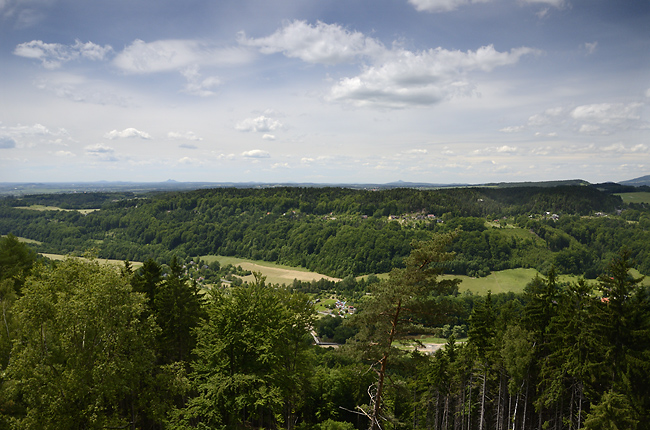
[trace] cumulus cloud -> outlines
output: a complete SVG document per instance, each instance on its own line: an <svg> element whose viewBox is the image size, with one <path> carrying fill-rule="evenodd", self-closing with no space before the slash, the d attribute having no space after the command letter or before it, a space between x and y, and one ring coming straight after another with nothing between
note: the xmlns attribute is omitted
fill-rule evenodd
<svg viewBox="0 0 650 430"><path fill-rule="evenodd" d="M281 122L272 118L263 115L255 118L248 118L238 123L235 127L238 131L249 132L265 132L274 131L283 127Z"/></svg>
<svg viewBox="0 0 650 430"><path fill-rule="evenodd" d="M270 158L270 154L266 151L258 149L257 149L246 151L241 154L241 155L246 158L260 159L265 158Z"/></svg>
<svg viewBox="0 0 650 430"><path fill-rule="evenodd" d="M58 43L47 43L40 40L32 40L32 41L19 44L14 50L14 54L22 57L40 60L44 68L53 69L60 67L63 63L81 58L97 61L105 59L114 49L109 45L102 46L91 42L83 42L76 40L74 45L66 45Z"/></svg>
<svg viewBox="0 0 650 430"><path fill-rule="evenodd" d="M8 149L16 147L30 147L36 144L52 144L65 145L62 139L70 139L67 130L63 128L51 129L41 124L37 123L32 125L0 126L0 148Z"/></svg>
<svg viewBox="0 0 650 430"><path fill-rule="evenodd" d="M194 40L162 40L147 42L137 39L114 57L113 64L125 73L142 74L171 71L179 71L201 65L228 66L243 64L249 62L252 58L251 53L239 47L220 47ZM208 78L209 82L205 83L211 87L217 84L214 78Z"/></svg>
<svg viewBox="0 0 650 430"><path fill-rule="evenodd" d="M167 134L168 139L180 140L201 141L203 140L203 138L196 136L195 132L189 131L184 133L171 131Z"/></svg>
<svg viewBox="0 0 650 430"><path fill-rule="evenodd" d="M84 148L87 155L94 157L100 161L111 162L115 162L120 160L114 153L114 148L105 145L101 143L98 143L94 145L89 145Z"/></svg>
<svg viewBox="0 0 650 430"><path fill-rule="evenodd" d="M0 149L8 149L15 148L16 146L16 141L12 138L8 136L0 136Z"/></svg>
<svg viewBox="0 0 650 430"><path fill-rule="evenodd" d="M409 3L414 6L416 10L420 11L433 12L446 12L455 10L461 6L476 3L481 3L491 1L489 0L409 0Z"/></svg>
<svg viewBox="0 0 650 430"><path fill-rule="evenodd" d="M211 96L217 94L213 90L221 85L221 81L217 76L204 77L200 74L198 65L193 65L181 71L181 73L187 81L182 92L192 95L203 97Z"/></svg>
<svg viewBox="0 0 650 430"><path fill-rule="evenodd" d="M522 56L536 52L530 48L523 47L514 49L509 52L499 52L491 44L473 51L452 51L440 48L419 52L400 50L394 51L391 59L375 66L367 66L360 75L350 78L343 78L331 89L328 99L334 101L341 101L360 106L374 105L383 107L400 108L412 105L431 105L458 96L471 94L474 88L466 76L467 72L478 71L490 72L493 68L516 64Z"/></svg>
<svg viewBox="0 0 650 430"><path fill-rule="evenodd" d="M425 149L410 149L412 150L408 150L404 153L411 155L425 155L429 152Z"/></svg>
<svg viewBox="0 0 650 430"><path fill-rule="evenodd" d="M585 121L596 122L600 124L618 124L629 121L638 121L641 117L642 103L602 103L598 104L594 104L578 106L571 113L571 117L579 121Z"/></svg>
<svg viewBox="0 0 650 430"><path fill-rule="evenodd" d="M112 140L120 138L139 138L148 140L153 138L151 135L143 131L138 130L134 128L127 128L121 131L114 130L109 132L104 135L104 137Z"/></svg>
<svg viewBox="0 0 650 430"><path fill-rule="evenodd" d="M275 135L269 134L264 134L262 137L262 139L266 140L273 141L276 139Z"/></svg>
<svg viewBox="0 0 650 430"><path fill-rule="evenodd" d="M341 63L354 61L358 56L366 56L373 57L383 52L385 49L381 43L372 38L366 37L362 33L349 31L337 24L327 24L319 21L315 25L311 25L304 21L292 21L269 36L260 38L247 38L243 32L239 34L239 43L243 45L257 48L264 54L282 53L286 56L292 58L298 58L306 62L332 65Z"/></svg>

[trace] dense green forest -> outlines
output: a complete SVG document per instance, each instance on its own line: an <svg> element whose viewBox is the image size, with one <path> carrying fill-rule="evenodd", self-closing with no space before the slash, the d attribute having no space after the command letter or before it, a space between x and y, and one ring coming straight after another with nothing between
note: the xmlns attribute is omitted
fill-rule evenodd
<svg viewBox="0 0 650 430"><path fill-rule="evenodd" d="M535 268L545 275L553 264L559 273L571 273L594 278L603 271L608 261L623 248L629 250L639 270L650 274L650 253L646 250L650 237L650 213L644 205L628 206L607 187L562 186L553 188L457 188L434 190L397 189L385 190L356 190L340 188L311 188L217 189L167 193L88 193L35 195L0 200L0 234L11 234L40 242L37 251L78 255L94 249L99 257L142 261L152 259L159 263L169 263L173 255L183 258L212 254L243 257L302 267L339 278L385 272L400 266L410 250L410 241L428 239L432 234L461 229L452 246L457 255L449 269L452 273L483 277L493 270L523 267ZM64 211L24 209L35 205L68 209ZM69 209L99 209L86 214Z"/></svg>
<svg viewBox="0 0 650 430"><path fill-rule="evenodd" d="M32 249L12 235L0 238L0 429L280 429L324 430L341 429L650 429L650 289L629 273L633 262L626 250L614 255L594 285L583 282L560 284L552 267L547 276L531 279L523 293L480 296L459 293L456 280L438 276L454 261L453 244L463 233L457 230L432 234L426 241L413 241L406 259L385 278L359 285L350 278L339 283L270 285L257 273L254 282L240 285L222 283L202 292L190 275L194 265L173 256L167 265L149 259L135 271L127 261L122 267L101 264L94 258L53 262L40 259ZM310 327L318 325L310 288L360 290L358 312L344 320L347 342L337 349L313 346ZM414 334L440 332L447 337L446 346L431 355L413 350ZM467 338L459 343L449 325L467 325Z"/></svg>

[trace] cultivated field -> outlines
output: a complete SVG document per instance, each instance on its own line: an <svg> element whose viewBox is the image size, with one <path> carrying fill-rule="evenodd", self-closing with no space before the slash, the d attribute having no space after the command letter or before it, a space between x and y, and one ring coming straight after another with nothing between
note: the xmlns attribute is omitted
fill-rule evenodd
<svg viewBox="0 0 650 430"><path fill-rule="evenodd" d="M230 264L234 266L240 266L245 270L262 273L266 278L267 283L290 284L295 279L302 281L307 281L318 280L324 278L330 280L338 281L340 279L308 271L307 269L284 266L268 262L250 260L232 257L220 256L201 256L201 259L209 263L216 260L223 266ZM246 281L251 281L255 278L252 275L241 278Z"/></svg>
<svg viewBox="0 0 650 430"><path fill-rule="evenodd" d="M19 206L14 209L20 209L40 211L76 211L84 215L98 210L100 209L65 209L53 206L37 205L32 205L30 206Z"/></svg>
<svg viewBox="0 0 650 430"><path fill-rule="evenodd" d="M124 260L103 259L97 258L98 261L102 263L116 265L114 266L124 267ZM58 254L40 253L44 256L52 260L63 260L69 256ZM136 269L142 266L143 264L142 262L138 262L130 261L132 268ZM81 258L86 259L83 257L76 257L72 256L72 258Z"/></svg>

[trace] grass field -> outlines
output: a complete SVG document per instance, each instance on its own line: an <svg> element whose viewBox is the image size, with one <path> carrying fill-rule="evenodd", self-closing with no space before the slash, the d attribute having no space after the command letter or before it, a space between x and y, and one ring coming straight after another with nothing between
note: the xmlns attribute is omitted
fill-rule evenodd
<svg viewBox="0 0 650 430"><path fill-rule="evenodd" d="M16 237L16 239L20 242L31 244L40 245L43 243L41 242L26 238L20 237ZM2 235L2 237L6 237L8 235Z"/></svg>
<svg viewBox="0 0 650 430"><path fill-rule="evenodd" d="M97 260L101 263L114 265L116 266L123 267L125 261L121 260L103 259L98 258ZM44 256L52 260L63 260L69 256L58 254L40 253ZM131 261L132 269L136 269L142 266L144 264L141 262L137 262ZM85 259L84 257L71 257L74 258L80 258Z"/></svg>
<svg viewBox="0 0 650 430"><path fill-rule="evenodd" d="M275 264L270 262L250 260L232 257L206 255L208 256L201 256L200 259L209 263L216 260L222 266L230 264L234 266L241 266L243 270L248 270L252 272L259 272L266 277L266 282L276 284L291 284L295 278L301 281L308 281L317 280L324 278L331 280L338 281L339 279L309 271L303 268L297 268ZM245 282L254 280L253 274L242 278Z"/></svg>
<svg viewBox="0 0 650 430"><path fill-rule="evenodd" d="M624 203L650 203L650 192L636 192L634 193L625 193L615 194L621 197Z"/></svg>
<svg viewBox="0 0 650 430"><path fill-rule="evenodd" d="M20 209L40 211L76 211L82 214L86 214L100 210L98 209L64 209L57 207L53 206L37 205L32 205L30 206L23 206L15 207L15 209Z"/></svg>

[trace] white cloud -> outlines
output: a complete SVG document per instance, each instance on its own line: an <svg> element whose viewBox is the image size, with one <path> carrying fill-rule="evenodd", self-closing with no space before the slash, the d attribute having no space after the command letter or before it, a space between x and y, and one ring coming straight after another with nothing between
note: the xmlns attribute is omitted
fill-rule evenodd
<svg viewBox="0 0 650 430"><path fill-rule="evenodd" d="M49 92L57 97L67 99L76 102L82 102L104 105L115 105L125 107L131 105L129 98L121 95L119 91L114 88L108 87L103 83L99 82L76 75L58 73L38 80L35 84L38 89Z"/></svg>
<svg viewBox="0 0 650 430"><path fill-rule="evenodd" d="M213 90L221 85L221 81L218 77L214 76L203 78L199 71L198 65L193 65L180 72L186 78L187 82L184 87L183 91L188 94L203 97L211 96L216 94Z"/></svg>
<svg viewBox="0 0 650 430"><path fill-rule="evenodd" d="M461 6L476 3L481 3L491 1L489 0L409 0L409 3L414 6L416 10L420 11L433 12L445 12L452 11L456 9Z"/></svg>
<svg viewBox="0 0 650 430"><path fill-rule="evenodd" d="M308 63L335 64L354 61L358 56L366 56L373 57L382 53L385 49L382 44L374 39L365 36L361 33L348 31L337 24L326 24L319 21L315 25L311 25L304 21L293 21L269 36L261 38L247 38L242 32L239 37L239 41L242 45L255 47L265 54L270 54L282 52L285 56L292 58L298 58Z"/></svg>
<svg viewBox="0 0 650 430"><path fill-rule="evenodd" d="M266 140L273 141L276 139L275 135L269 134L264 134L262 137L262 139Z"/></svg>
<svg viewBox="0 0 650 430"><path fill-rule="evenodd" d="M408 154L413 155L425 155L429 152L425 149L410 149L412 150L408 150L404 153Z"/></svg>
<svg viewBox="0 0 650 430"><path fill-rule="evenodd" d="M248 118L236 124L235 128L240 131L247 132L265 132L274 131L278 129L282 128L282 123L272 118L263 115L255 118Z"/></svg>
<svg viewBox="0 0 650 430"><path fill-rule="evenodd" d="M601 103L599 104L594 104L578 106L571 113L571 117L577 120L595 122L601 124L619 124L628 121L635 121L641 118L640 112L643 106L641 103Z"/></svg>
<svg viewBox="0 0 650 430"><path fill-rule="evenodd" d="M86 155L92 156L101 161L108 162L116 162L121 159L114 154L114 148L105 145L101 143L98 143L94 145L89 145L85 147Z"/></svg>
<svg viewBox="0 0 650 430"><path fill-rule="evenodd" d="M272 170L273 169L289 169L290 167L291 166L287 163L275 163L271 165Z"/></svg>
<svg viewBox="0 0 650 430"><path fill-rule="evenodd" d="M113 64L125 73L142 74L181 70L201 65L224 66L240 65L249 62L252 58L250 53L240 48L224 48L193 40L160 40L148 43L138 39L128 46L115 57ZM212 80L207 84L215 85L214 78L207 78Z"/></svg>
<svg viewBox="0 0 650 430"><path fill-rule="evenodd" d="M73 153L69 151L60 150L60 151L55 152L55 156L59 157L63 157L67 158L76 157L76 154Z"/></svg>
<svg viewBox="0 0 650 430"><path fill-rule="evenodd" d="M204 139L203 138L196 136L195 132L189 131L184 133L171 131L167 134L168 139L183 140L197 141L201 141Z"/></svg>
<svg viewBox="0 0 650 430"><path fill-rule="evenodd" d="M598 42L597 41L590 43L588 42L584 44L584 48L587 52L588 55L593 54L596 50L598 46Z"/></svg>
<svg viewBox="0 0 650 430"><path fill-rule="evenodd" d="M46 43L40 40L33 40L33 41L22 43L16 46L13 53L18 56L40 60L44 68L53 69L60 67L63 63L81 58L98 61L103 60L114 50L110 45L101 46L91 42L84 43L78 40L72 45L65 45L57 43Z"/></svg>
<svg viewBox="0 0 650 430"><path fill-rule="evenodd" d="M342 78L331 90L328 99L334 101L341 101L360 106L374 105L382 107L401 108L413 105L432 105L451 98L471 94L473 86L466 77L467 72L478 70L488 72L497 67L515 64L524 55L537 52L533 49L524 47L514 49L509 52L498 52L490 45L482 47L475 51L450 51L442 48L438 48L416 53L405 50L394 51L391 59L378 66L366 67L360 75L352 78Z"/></svg>
<svg viewBox="0 0 650 430"><path fill-rule="evenodd" d="M566 5L566 1L564 0L518 0L523 3L528 4L542 4L554 7L560 9L564 8Z"/></svg>
<svg viewBox="0 0 650 430"><path fill-rule="evenodd" d="M199 148L195 145L191 144L186 144L180 144L179 146L180 148L194 150Z"/></svg>
<svg viewBox="0 0 650 430"><path fill-rule="evenodd" d="M645 92L645 97L650 98L650 88L648 88Z"/></svg>
<svg viewBox="0 0 650 430"><path fill-rule="evenodd" d="M243 152L241 155L246 158L252 158L257 159L266 158L270 158L270 155L267 151L256 149L255 150L251 150Z"/></svg>
<svg viewBox="0 0 650 430"><path fill-rule="evenodd" d="M101 143L98 143L94 145L89 145L84 148L85 149L87 153L100 154L113 153L115 148L109 147Z"/></svg>
<svg viewBox="0 0 650 430"><path fill-rule="evenodd" d="M121 131L114 130L109 132L104 135L104 137L109 139L126 138L139 138L149 140L147 139L152 139L152 136L146 132L140 131L134 128L127 128Z"/></svg>
<svg viewBox="0 0 650 430"><path fill-rule="evenodd" d="M525 126L507 126L509 127L505 127L499 130L500 132L509 133L514 133L523 131L525 128Z"/></svg>

